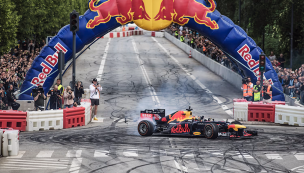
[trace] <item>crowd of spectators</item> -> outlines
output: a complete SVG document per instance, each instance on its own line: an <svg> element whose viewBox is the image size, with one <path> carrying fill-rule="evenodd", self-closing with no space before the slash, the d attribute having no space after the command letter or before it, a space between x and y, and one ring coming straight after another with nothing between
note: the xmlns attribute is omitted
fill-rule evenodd
<svg viewBox="0 0 304 173"><path fill-rule="evenodd" d="M34 60L41 50L45 45L45 41L43 40L39 43L32 40L27 41L19 41L16 47L10 50L11 51L0 56L1 67L0 68L0 95L0 106L2 110L7 109L12 105L15 105L11 102L16 102L16 98L12 99L11 97L14 95L8 95L20 89L26 76L26 74L30 68Z"/></svg>
<svg viewBox="0 0 304 173"><path fill-rule="evenodd" d="M238 69L234 62L224 54L222 50L221 50L208 39L197 32L186 27L181 26L174 24L167 28L168 33L169 32L177 38L182 37L181 41L185 41L184 42L212 59L236 72L241 73ZM304 63L300 68L293 71L294 70L285 67L286 60L282 53L277 57L272 50L268 57L272 64L274 69L277 73L285 94L286 94L300 101L301 104L304 104Z"/></svg>
<svg viewBox="0 0 304 173"><path fill-rule="evenodd" d="M185 43L189 45L212 59L217 62L238 73L240 73L235 63L229 58L224 54L225 53L209 40L196 31L190 29L186 27L180 26L176 24L172 24L169 28L168 26L168 32L169 32L174 35L177 32L179 36L184 36L185 38Z"/></svg>
<svg viewBox="0 0 304 173"><path fill-rule="evenodd" d="M285 59L281 53L278 59L274 54L274 58L270 58L272 64L279 78L279 80L282 85L285 94L297 99L298 101L299 99L302 104L304 104L304 64L301 65L301 67L293 71L292 69L284 67Z"/></svg>

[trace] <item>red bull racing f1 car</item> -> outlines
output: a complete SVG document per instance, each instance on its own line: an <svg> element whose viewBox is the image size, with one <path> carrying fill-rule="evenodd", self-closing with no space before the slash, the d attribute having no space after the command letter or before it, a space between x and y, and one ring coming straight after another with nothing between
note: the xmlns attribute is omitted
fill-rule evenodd
<svg viewBox="0 0 304 173"><path fill-rule="evenodd" d="M200 117L196 117L192 116L192 110L190 106L189 109L185 109L188 111L178 111L166 116L165 115L165 109L161 109L147 110L141 111L140 116L140 121L138 125L138 131L141 136L151 136L153 133L170 134L188 135L203 136L209 139L214 139L220 136L225 136L231 138L257 136L258 132L256 131L246 129L246 127L239 122L235 121L231 123L227 121L216 121L209 119L204 119L204 116Z"/></svg>

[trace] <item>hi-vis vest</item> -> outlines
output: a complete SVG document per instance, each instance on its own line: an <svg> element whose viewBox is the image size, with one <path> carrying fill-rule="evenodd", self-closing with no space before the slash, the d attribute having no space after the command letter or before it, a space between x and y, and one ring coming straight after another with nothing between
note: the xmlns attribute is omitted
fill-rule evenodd
<svg viewBox="0 0 304 173"><path fill-rule="evenodd" d="M191 44L195 43L194 42L194 39L192 37Z"/></svg>
<svg viewBox="0 0 304 173"><path fill-rule="evenodd" d="M175 31L175 36L178 36L178 31Z"/></svg>
<svg viewBox="0 0 304 173"><path fill-rule="evenodd" d="M182 35L180 38L181 43L182 42L184 42L184 37Z"/></svg>
<svg viewBox="0 0 304 173"><path fill-rule="evenodd" d="M203 51L205 52L206 51L206 47L204 45L203 47Z"/></svg>
<svg viewBox="0 0 304 173"><path fill-rule="evenodd" d="M254 101L260 101L260 92L256 92L258 93L254 93ZM258 89L257 85L254 85L254 90L258 90Z"/></svg>
<svg viewBox="0 0 304 173"><path fill-rule="evenodd" d="M267 89L268 94L270 91L271 85L269 85ZM269 95L271 100L272 100L272 94ZM262 90L262 94L264 97L264 92Z"/></svg>
<svg viewBox="0 0 304 173"><path fill-rule="evenodd" d="M253 96L252 93L253 95L253 88L248 87L252 84L250 81L249 85L243 84L243 95L244 97Z"/></svg>
<svg viewBox="0 0 304 173"><path fill-rule="evenodd" d="M58 89L61 93L61 95L63 95L64 87L60 84L59 86L58 84Z"/></svg>

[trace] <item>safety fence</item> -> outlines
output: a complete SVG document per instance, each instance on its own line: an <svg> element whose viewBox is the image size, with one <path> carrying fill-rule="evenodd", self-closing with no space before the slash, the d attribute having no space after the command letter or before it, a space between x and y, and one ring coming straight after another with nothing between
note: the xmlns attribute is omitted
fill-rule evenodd
<svg viewBox="0 0 304 173"><path fill-rule="evenodd" d="M102 37L100 38L114 38L127 37L135 35L143 35L143 31L141 30L132 30L134 31L130 31L116 32L112 32L108 33Z"/></svg>
<svg viewBox="0 0 304 173"><path fill-rule="evenodd" d="M95 110L91 107L91 103L90 99L82 99L81 104L77 107L56 110L38 111L25 111L27 112L8 110L10 111L2 110L0 112L0 155L5 156L14 156L18 155L19 151L19 131L31 131L50 130L71 128L79 126L83 126L87 125L91 122L92 116L92 112Z"/></svg>
<svg viewBox="0 0 304 173"><path fill-rule="evenodd" d="M234 99L234 111L233 109L234 115L234 119L240 121L251 121L268 122L281 124L285 124L297 126L304 126L304 108L302 107L298 107L285 105L285 102L279 101L274 101L270 103L264 104L262 103L264 102L249 102L244 99Z"/></svg>
<svg viewBox="0 0 304 173"><path fill-rule="evenodd" d="M19 130L15 130L11 128L7 128L9 129L0 129L0 155L5 156L3 157L10 156L14 156L18 155L19 151Z"/></svg>
<svg viewBox="0 0 304 173"><path fill-rule="evenodd" d="M49 130L70 128L78 126L83 126L89 124L91 120L92 116L92 111L90 99L82 99L81 104L77 107L62 109L57 110L35 111L25 111L3 110L0 111L0 128L10 128L21 131L32 131Z"/></svg>

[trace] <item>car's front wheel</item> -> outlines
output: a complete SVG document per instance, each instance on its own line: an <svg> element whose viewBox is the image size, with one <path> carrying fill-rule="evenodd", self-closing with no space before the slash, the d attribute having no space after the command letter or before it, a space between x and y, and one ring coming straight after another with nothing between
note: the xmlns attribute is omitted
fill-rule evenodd
<svg viewBox="0 0 304 173"><path fill-rule="evenodd" d="M209 123L211 124L206 124L204 128L204 136L209 139L216 139L218 136L219 129L217 125L213 123Z"/></svg>
<svg viewBox="0 0 304 173"><path fill-rule="evenodd" d="M154 131L154 127L153 123L149 121L144 120L140 122L139 121L138 127L138 131L141 136L150 136L152 135Z"/></svg>

